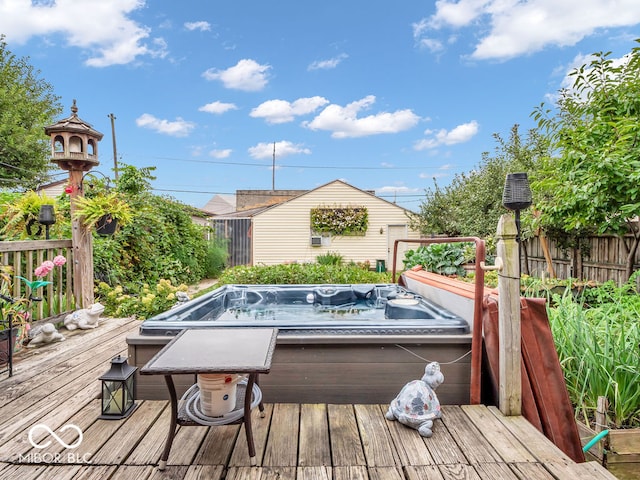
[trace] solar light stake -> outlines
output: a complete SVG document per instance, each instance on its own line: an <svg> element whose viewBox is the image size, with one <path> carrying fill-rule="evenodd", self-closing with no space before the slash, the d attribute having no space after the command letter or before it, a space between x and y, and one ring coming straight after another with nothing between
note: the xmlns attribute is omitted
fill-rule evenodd
<svg viewBox="0 0 640 480"><path fill-rule="evenodd" d="M516 240L518 244L518 252L520 252L520 210L525 209L532 205L532 195L529 184L527 173L510 173L506 175L503 193L503 206L510 210L515 211L515 218L517 233Z"/></svg>

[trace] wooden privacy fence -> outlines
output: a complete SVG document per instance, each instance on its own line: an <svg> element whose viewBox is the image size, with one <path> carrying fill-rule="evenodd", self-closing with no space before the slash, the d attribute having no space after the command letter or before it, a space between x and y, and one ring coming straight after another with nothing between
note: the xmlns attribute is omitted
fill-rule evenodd
<svg viewBox="0 0 640 480"><path fill-rule="evenodd" d="M2 264L12 266L13 270L13 280L10 295L15 299L28 297L30 293L26 284L15 277L20 276L30 280L36 280L34 270L46 260L51 260L58 255L63 255L67 261L62 267L57 267L43 279L52 283L38 289L33 295L40 297L42 301L34 302L31 311L34 320L52 317L71 310L75 304L73 297L73 258L72 239L67 240L45 240L0 242L0 252Z"/></svg>
<svg viewBox="0 0 640 480"><path fill-rule="evenodd" d="M560 279L575 278L583 280L592 280L600 283L611 280L619 284L626 282L626 265L627 253L622 238L612 235L588 236L586 247L579 250L575 248L564 249L551 239L537 236L523 242L522 262L526 262L522 272L537 277L549 276L548 268L544 250L544 243L546 242L556 277ZM634 265L634 270L640 269L640 249L637 250ZM633 238L630 234L625 239L630 244Z"/></svg>

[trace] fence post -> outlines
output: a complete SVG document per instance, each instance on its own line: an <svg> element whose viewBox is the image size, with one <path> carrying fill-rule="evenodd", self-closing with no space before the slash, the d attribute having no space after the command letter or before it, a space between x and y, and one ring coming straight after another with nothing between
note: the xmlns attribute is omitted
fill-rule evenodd
<svg viewBox="0 0 640 480"><path fill-rule="evenodd" d="M502 261L502 267L498 274L499 338L499 408L504 415L521 415L521 337L520 314L520 274L518 244L516 240L517 232L515 221L510 214L503 214L500 218L497 229L497 255Z"/></svg>
<svg viewBox="0 0 640 480"><path fill-rule="evenodd" d="M93 290L94 284L93 251L92 233L90 228L86 226L78 219L74 217L75 207L75 199L84 194L79 190L71 193L71 216L73 255L73 279L74 283L73 286L76 308L89 308L94 302L94 294ZM82 181L84 172L80 170L69 170L70 185L82 185Z"/></svg>

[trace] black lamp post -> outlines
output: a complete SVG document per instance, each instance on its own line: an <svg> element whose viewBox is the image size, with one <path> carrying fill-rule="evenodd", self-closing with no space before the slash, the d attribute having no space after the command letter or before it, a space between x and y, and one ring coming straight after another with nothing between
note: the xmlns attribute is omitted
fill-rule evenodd
<svg viewBox="0 0 640 480"><path fill-rule="evenodd" d="M49 237L49 230L50 226L56 223L55 215L54 210L54 206L45 204L46 205L41 205L38 217L38 221L41 225L45 225L45 237L48 241Z"/></svg>
<svg viewBox="0 0 640 480"><path fill-rule="evenodd" d="M117 356L112 359L110 370L100 377L102 384L102 403L100 419L120 419L125 418L131 414L136 408L135 399L135 373L138 368L128 365L125 357Z"/></svg>
<svg viewBox="0 0 640 480"><path fill-rule="evenodd" d="M517 235L516 240L518 244L518 253L520 253L520 211L529 207L532 203L532 195L529 184L527 173L510 173L506 175L503 193L503 206L510 210L515 211L515 219L517 231Z"/></svg>

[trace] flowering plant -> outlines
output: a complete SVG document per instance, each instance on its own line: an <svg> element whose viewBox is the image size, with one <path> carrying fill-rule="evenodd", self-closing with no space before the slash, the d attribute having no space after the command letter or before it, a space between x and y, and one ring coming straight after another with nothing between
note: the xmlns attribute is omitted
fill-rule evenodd
<svg viewBox="0 0 640 480"><path fill-rule="evenodd" d="M322 207L312 208L310 212L310 221L312 230L319 233L330 233L336 235L365 235L368 225L368 215L367 208L363 206L348 206L346 207Z"/></svg>
<svg viewBox="0 0 640 480"><path fill-rule="evenodd" d="M13 298L12 275L12 267L3 265L0 274L0 297L2 301L1 317L3 322L8 319L9 315L13 315L13 323L16 325L24 325L27 332L29 328L28 323L31 317L30 308L33 301L41 301L42 299L36 296L36 290L53 282L42 279L52 272L55 267L60 267L66 263L66 259L63 255L59 255L50 260L45 261L33 271L37 280L30 280L21 276L15 276L29 288L28 297Z"/></svg>
<svg viewBox="0 0 640 480"><path fill-rule="evenodd" d="M35 269L34 275L40 279L36 280L29 280L18 275L17 278L24 282L29 287L30 291L29 300L39 301L40 299L34 296L34 291L53 282L50 281L42 280L42 278L47 276L57 266L61 266L66 263L66 259L63 255L59 255L50 260L44 261L40 266Z"/></svg>

